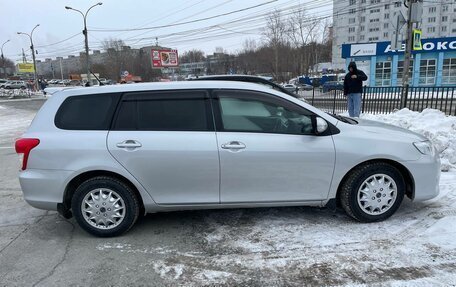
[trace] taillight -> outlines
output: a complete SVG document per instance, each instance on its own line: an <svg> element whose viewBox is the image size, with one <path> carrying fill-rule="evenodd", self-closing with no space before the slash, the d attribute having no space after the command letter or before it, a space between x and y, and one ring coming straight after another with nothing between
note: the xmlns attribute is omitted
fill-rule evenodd
<svg viewBox="0 0 456 287"><path fill-rule="evenodd" d="M15 144L15 149L17 154L23 154L22 169L24 171L27 167L27 163L30 151L34 148L39 145L40 141L39 139L29 138L21 138L23 139L18 139Z"/></svg>

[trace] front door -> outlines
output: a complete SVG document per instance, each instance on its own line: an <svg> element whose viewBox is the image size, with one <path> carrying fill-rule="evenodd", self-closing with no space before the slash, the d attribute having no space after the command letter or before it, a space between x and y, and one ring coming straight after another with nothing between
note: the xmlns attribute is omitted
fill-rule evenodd
<svg viewBox="0 0 456 287"><path fill-rule="evenodd" d="M124 94L113 127L108 136L108 148L113 157L140 182L158 204L194 204L219 203L219 160L212 114L208 94L204 91L161 91L156 92L143 92Z"/></svg>
<svg viewBox="0 0 456 287"><path fill-rule="evenodd" d="M314 134L312 126L312 113L300 106L286 100L266 94L250 91L222 90L215 93L214 109L217 121L217 137L220 155L221 177L220 193L221 203L300 201L321 200L326 198L330 187L335 163L335 149L331 135L325 136L318 136Z"/></svg>

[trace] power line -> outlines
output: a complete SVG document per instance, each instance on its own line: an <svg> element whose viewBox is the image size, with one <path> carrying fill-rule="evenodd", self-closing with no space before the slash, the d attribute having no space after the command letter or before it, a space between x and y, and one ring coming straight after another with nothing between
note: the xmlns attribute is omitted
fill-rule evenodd
<svg viewBox="0 0 456 287"><path fill-rule="evenodd" d="M272 0L265 3L260 4L241 9L236 10L208 17L198 19L190 21L183 22L172 24L156 26L152 27L140 28L118 29L95 29L89 30L92 32L112 32L133 31L138 31L156 29L161 28L165 28L178 26L195 23L209 20L241 12L253 9L262 6L275 2L279 1L277 0Z"/></svg>

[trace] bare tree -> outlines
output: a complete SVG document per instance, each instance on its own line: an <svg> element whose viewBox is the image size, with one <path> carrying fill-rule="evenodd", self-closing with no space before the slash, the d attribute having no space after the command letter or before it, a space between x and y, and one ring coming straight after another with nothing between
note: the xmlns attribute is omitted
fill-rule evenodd
<svg viewBox="0 0 456 287"><path fill-rule="evenodd" d="M193 49L183 53L180 56L180 63L186 63L203 62L205 59L205 55L203 51L201 50Z"/></svg>
<svg viewBox="0 0 456 287"><path fill-rule="evenodd" d="M102 46L106 51L106 57L105 62L107 77L111 79L119 80L121 71L128 71L133 74L136 73L137 65L135 65L137 56L130 48L130 47L125 45L124 41L117 39L109 39L102 42Z"/></svg>
<svg viewBox="0 0 456 287"><path fill-rule="evenodd" d="M263 36L265 37L268 44L273 50L274 55L273 70L273 74L276 79L281 78L281 75L279 73L279 53L280 47L284 45L286 41L285 42L286 32L286 26L282 18L280 11L276 10L270 14L267 18L266 28L263 32Z"/></svg>

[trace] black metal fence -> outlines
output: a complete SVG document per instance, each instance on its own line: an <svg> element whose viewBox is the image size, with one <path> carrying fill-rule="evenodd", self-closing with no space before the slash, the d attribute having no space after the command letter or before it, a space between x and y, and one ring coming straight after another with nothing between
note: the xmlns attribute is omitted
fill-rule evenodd
<svg viewBox="0 0 456 287"><path fill-rule="evenodd" d="M390 113L405 107L411 110L420 112L427 108L431 108L440 110L448 115L456 115L456 86L447 86L443 87L408 87L406 97L402 98L403 87L365 87L362 96L362 113ZM300 95L315 107L331 113L341 113L347 111L347 100L342 91L338 90L333 90L328 92L324 92L319 88L315 88L311 91L301 91Z"/></svg>

